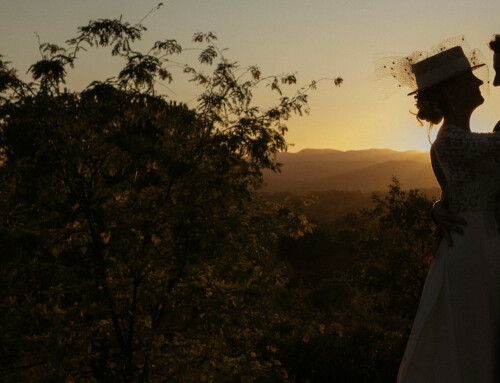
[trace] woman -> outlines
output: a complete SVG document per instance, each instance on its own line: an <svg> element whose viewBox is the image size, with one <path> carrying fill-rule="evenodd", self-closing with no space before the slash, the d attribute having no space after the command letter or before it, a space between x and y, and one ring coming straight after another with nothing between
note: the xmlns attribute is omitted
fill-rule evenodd
<svg viewBox="0 0 500 383"><path fill-rule="evenodd" d="M462 235L462 226L468 223L461 218L456 216L449 211L446 201L442 199L435 202L432 214L432 216L435 222L438 226L436 232L436 239L434 245L427 251L427 259L431 259L436 251L440 242L443 238L448 241L450 245L452 245L452 241L450 233L453 231ZM493 63L494 75L493 86L498 87L500 86L500 34L495 34L492 38L488 45L493 53ZM497 198L496 212L497 218L497 226L499 226L500 220L500 199ZM493 132L500 132L500 121L498 121L493 130Z"/></svg>
<svg viewBox="0 0 500 383"><path fill-rule="evenodd" d="M429 121L430 126L444 121L431 148L432 166L450 210L467 221L462 236L453 232L453 246L442 240L430 269L422 295L419 307L398 375L398 383L496 383L500 381L498 366L500 362L499 342L500 314L500 237L496 229L495 212L495 200L500 188L500 167L494 159L500 151L500 135L470 133L470 118L472 113L484 100L479 89L483 82L472 72L485 64L479 64L477 54L465 56L465 39L460 46L444 48L422 60L418 60L419 54L406 58L410 63L417 89L409 94L415 95L418 121Z"/></svg>

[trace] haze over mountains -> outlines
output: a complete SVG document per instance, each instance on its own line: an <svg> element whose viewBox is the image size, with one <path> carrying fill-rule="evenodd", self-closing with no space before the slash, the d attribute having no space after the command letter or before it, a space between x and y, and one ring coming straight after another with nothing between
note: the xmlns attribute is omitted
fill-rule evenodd
<svg viewBox="0 0 500 383"><path fill-rule="evenodd" d="M300 194L333 190L359 191L366 192L386 190L393 177L397 178L405 189L416 188L438 188L430 163L429 153L413 150L402 152L389 149L378 149L343 151L330 149L306 149L296 153L280 153L277 161L283 164L281 173L265 172L264 177L266 184L263 191L272 193L285 192Z"/></svg>

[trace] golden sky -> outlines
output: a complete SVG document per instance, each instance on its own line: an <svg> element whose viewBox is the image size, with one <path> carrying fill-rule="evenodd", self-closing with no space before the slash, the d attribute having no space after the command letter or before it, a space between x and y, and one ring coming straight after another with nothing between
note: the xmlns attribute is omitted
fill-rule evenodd
<svg viewBox="0 0 500 383"><path fill-rule="evenodd" d="M299 83L305 84L315 79L342 76L345 82L339 89L325 81L310 96L311 115L290 120L288 140L296 146L289 148L292 152L307 148L330 148L344 150L383 148L429 150L426 128L421 128L409 112L414 101L404 91L384 99L369 77L373 69L373 60L390 55L406 55L415 50L426 50L436 43L449 37L464 34L472 47L480 47L490 66L492 57L487 45L493 33L500 33L500 0L292 0L164 0L164 6L149 16L145 22L148 29L141 44L144 48L161 39L176 39L185 47L192 46L191 39L194 32L214 31L217 35L219 48L229 48L226 56L244 65L258 65L264 75L287 73L296 73ZM76 34L76 28L92 19L123 17L124 21L137 22L160 1L141 0L0 0L0 53L23 74L39 57L35 32L45 41L60 44ZM109 51L91 53L80 60L68 84L74 88L83 87L96 78L102 80L117 74L122 62L109 59ZM490 88L490 97L473 115L472 130L489 132L500 118L500 89ZM179 78L162 90L173 99L188 101L194 96Z"/></svg>

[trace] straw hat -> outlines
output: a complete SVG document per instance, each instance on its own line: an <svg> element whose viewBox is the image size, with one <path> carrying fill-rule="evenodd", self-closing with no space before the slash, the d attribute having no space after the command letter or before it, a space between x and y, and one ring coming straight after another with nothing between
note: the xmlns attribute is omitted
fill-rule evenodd
<svg viewBox="0 0 500 383"><path fill-rule="evenodd" d="M412 90L407 95L412 95L469 70L479 69L475 74L484 82L480 89L483 96L489 94L489 78L488 71L483 54L477 49L471 49L464 36L457 36L443 41L435 45L428 51L414 51L411 55L400 57L394 56L381 58L375 62L375 70L371 76L379 89L384 96L388 96L396 92L404 86Z"/></svg>
<svg viewBox="0 0 500 383"><path fill-rule="evenodd" d="M408 96L431 87L458 75L468 71L477 69L484 66L484 63L477 64L472 66L466 56L461 46L455 46L455 47L445 50L412 65L411 67L416 79L417 89L409 93Z"/></svg>

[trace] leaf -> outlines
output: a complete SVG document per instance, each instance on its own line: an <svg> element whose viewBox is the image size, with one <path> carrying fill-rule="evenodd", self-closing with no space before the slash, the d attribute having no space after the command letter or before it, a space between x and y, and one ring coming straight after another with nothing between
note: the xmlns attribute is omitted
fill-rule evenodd
<svg viewBox="0 0 500 383"><path fill-rule="evenodd" d="M101 239L103 244L106 245L109 243L111 237L111 233L108 231L100 234Z"/></svg>
<svg viewBox="0 0 500 383"><path fill-rule="evenodd" d="M295 84L297 81L295 75L289 75L281 78L281 80L283 84L289 84L287 85Z"/></svg>
<svg viewBox="0 0 500 383"><path fill-rule="evenodd" d="M271 84L271 90L275 90L278 91L279 94L282 95L282 92L279 86L278 85L278 78L275 77L272 83Z"/></svg>
<svg viewBox="0 0 500 383"><path fill-rule="evenodd" d="M42 79L45 81L51 81L55 83L64 82L64 78L66 74L63 61L59 59L49 59L51 60L44 59L30 66L27 72L31 72L33 77L35 80Z"/></svg>
<svg viewBox="0 0 500 383"><path fill-rule="evenodd" d="M175 39L168 39L170 40L158 41L154 44L153 48L156 52L158 55L161 51L162 52L169 55L182 53L182 48L177 42Z"/></svg>
<svg viewBox="0 0 500 383"><path fill-rule="evenodd" d="M203 64L212 64L214 59L217 57L217 53L214 47L215 46L208 46L199 56L199 62Z"/></svg>
<svg viewBox="0 0 500 383"><path fill-rule="evenodd" d="M193 39L194 42L201 42L199 43L203 42L204 35L202 34L204 33L198 32L194 34Z"/></svg>
<svg viewBox="0 0 500 383"><path fill-rule="evenodd" d="M161 79L163 80L167 79L170 84L173 80L173 77L171 73L165 69L164 68L160 68L158 71L158 73Z"/></svg>
<svg viewBox="0 0 500 383"><path fill-rule="evenodd" d="M253 79L258 80L260 79L261 73L261 72L258 67L254 66L250 67L250 68Z"/></svg>

